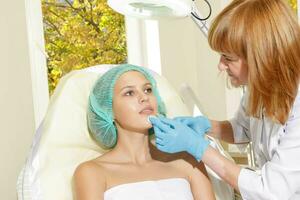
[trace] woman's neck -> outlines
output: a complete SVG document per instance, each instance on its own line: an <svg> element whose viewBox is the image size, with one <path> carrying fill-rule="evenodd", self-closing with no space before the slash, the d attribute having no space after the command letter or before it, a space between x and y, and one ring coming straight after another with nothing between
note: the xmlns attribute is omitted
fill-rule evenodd
<svg viewBox="0 0 300 200"><path fill-rule="evenodd" d="M145 133L139 132L135 132L122 129L118 129L118 140L117 144L113 150L120 160L120 162L129 163L140 165L142 165L152 160L151 154L150 153L149 142L149 138L148 131L143 132Z"/></svg>

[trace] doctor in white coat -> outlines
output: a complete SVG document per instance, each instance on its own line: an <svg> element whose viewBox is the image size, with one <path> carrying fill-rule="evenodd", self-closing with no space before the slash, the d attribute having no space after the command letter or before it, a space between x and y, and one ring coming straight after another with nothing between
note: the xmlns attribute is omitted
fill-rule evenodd
<svg viewBox="0 0 300 200"><path fill-rule="evenodd" d="M213 23L209 33L209 45L220 54L219 70L227 72L232 85L237 86L245 85L247 89L235 117L227 121L218 121L210 120L205 117L182 117L171 119L160 117L150 119L155 131L157 148L163 151L171 153L187 151L199 161L201 160L240 193L245 200L293 200L300 199L300 67L300 29L295 15L284 0L233 0L217 17ZM252 142L258 170L243 168L228 160L210 146L204 134L208 134L214 137L232 143L241 143Z"/></svg>

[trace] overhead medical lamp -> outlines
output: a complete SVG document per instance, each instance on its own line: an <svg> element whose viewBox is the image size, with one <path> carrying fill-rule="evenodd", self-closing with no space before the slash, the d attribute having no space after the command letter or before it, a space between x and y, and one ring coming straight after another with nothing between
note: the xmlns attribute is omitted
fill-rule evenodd
<svg viewBox="0 0 300 200"><path fill-rule="evenodd" d="M200 13L195 4L195 0L108 0L108 5L113 9L121 14L139 18L148 19L171 18L181 18L190 16L193 20L198 26L205 36L207 37L209 25L207 21L211 14L211 8L210 3L206 0L204 0L207 4L209 8L209 13L207 17L203 18Z"/></svg>

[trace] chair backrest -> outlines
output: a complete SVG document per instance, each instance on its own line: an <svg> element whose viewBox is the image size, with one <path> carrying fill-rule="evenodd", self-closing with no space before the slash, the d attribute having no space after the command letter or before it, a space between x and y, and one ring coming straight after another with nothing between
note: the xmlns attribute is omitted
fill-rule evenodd
<svg viewBox="0 0 300 200"><path fill-rule="evenodd" d="M72 192L72 180L73 172L79 164L87 160L92 159L100 155L104 152L90 136L87 125L86 110L90 91L94 83L99 76L114 66L112 65L100 65L85 69L72 71L61 79L54 93L51 97L47 113L35 136L31 150L26 163L22 171L19 176L17 187L19 200L69 200L73 199ZM159 92L166 105L167 113L168 118L180 115L190 115L185 105L177 93L165 79L152 71L152 73L157 82Z"/></svg>

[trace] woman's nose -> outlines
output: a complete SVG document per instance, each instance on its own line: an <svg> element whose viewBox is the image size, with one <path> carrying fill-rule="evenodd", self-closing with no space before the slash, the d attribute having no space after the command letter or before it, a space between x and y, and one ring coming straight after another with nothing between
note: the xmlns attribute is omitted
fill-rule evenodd
<svg viewBox="0 0 300 200"><path fill-rule="evenodd" d="M221 58L218 65L218 69L221 71L224 71L228 69L228 68L227 64L222 61L222 60Z"/></svg>
<svg viewBox="0 0 300 200"><path fill-rule="evenodd" d="M149 98L147 94L143 93L142 92L139 96L139 99L140 103L144 102L149 100Z"/></svg>

